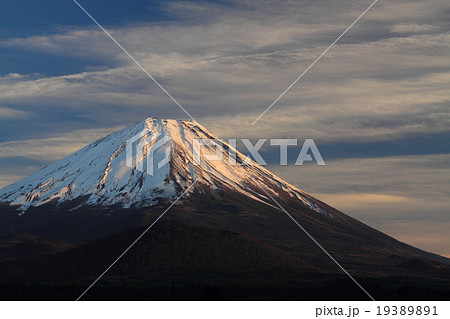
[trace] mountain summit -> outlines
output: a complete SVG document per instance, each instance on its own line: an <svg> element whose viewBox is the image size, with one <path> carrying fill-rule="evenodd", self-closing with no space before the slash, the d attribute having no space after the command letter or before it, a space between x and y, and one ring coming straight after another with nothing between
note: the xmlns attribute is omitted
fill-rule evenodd
<svg viewBox="0 0 450 319"><path fill-rule="evenodd" d="M316 200L304 192L289 184L254 162L244 163L245 156L223 141L221 149L212 143L195 147L195 140L219 141L219 138L205 128L193 122L167 119L148 118L98 140L61 160L48 166L24 179L0 190L0 201L25 212L28 208L50 204L59 205L68 201L76 201L78 206L86 205L91 206L150 207L162 200L170 200L177 197L196 180L196 187L189 190L187 196L193 192L234 190L254 200L274 205L261 186L274 197L286 196L298 200L308 207L322 214L330 214ZM217 154L219 149L222 160L212 160L202 154ZM196 150L200 160L195 162L194 157ZM151 165L152 171L147 171Z"/></svg>

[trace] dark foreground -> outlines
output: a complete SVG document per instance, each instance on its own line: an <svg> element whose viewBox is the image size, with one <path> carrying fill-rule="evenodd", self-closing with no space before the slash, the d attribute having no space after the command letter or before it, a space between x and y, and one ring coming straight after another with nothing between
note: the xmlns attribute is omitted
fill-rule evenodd
<svg viewBox="0 0 450 319"><path fill-rule="evenodd" d="M175 283L163 285L127 278L110 278L98 284L87 293L81 300L199 300L343 300L370 300L367 296L348 279L341 276L331 276L326 279L311 277L311 283L271 283L259 284L251 283L251 278L243 279L241 276L241 283L216 283L213 278L209 283L195 280L196 275L192 275L190 279L186 278L186 282ZM376 300L450 300L450 282L435 282L431 280L403 277L378 278L376 279L356 278ZM0 294L1 300L76 300L91 282L85 281L54 284L41 282L37 283L2 283ZM255 273L248 276L255 277Z"/></svg>

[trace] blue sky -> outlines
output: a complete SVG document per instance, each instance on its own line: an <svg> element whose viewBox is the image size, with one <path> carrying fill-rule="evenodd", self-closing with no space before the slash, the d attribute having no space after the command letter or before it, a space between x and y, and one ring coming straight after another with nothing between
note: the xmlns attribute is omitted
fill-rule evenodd
<svg viewBox="0 0 450 319"><path fill-rule="evenodd" d="M79 0L81 4L202 124L223 138L314 138L327 164L325 168L312 165L280 167L271 162L270 169L285 179L355 217L400 239L438 253L449 255L450 190L450 27L448 23L450 4L446 0L379 2L254 126L250 125L314 60L370 5L371 1L255 1L102 1ZM0 187L5 186L68 154L108 133L150 116L189 119L72 1L30 1L3 1L0 5ZM273 148L264 152L273 157Z"/></svg>

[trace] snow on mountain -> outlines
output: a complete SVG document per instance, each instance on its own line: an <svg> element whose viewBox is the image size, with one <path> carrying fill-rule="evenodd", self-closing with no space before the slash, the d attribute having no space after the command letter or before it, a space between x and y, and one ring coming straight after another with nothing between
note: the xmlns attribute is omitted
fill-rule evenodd
<svg viewBox="0 0 450 319"><path fill-rule="evenodd" d="M161 199L172 200L178 196L196 180L196 185L184 196L207 189L214 191L229 189L239 192L251 198L273 206L274 204L260 187L264 187L273 197L287 196L298 200L315 211L328 215L327 211L311 196L282 180L255 162L244 163L245 156L223 141L223 148L220 152L222 160L212 159L207 155L217 154L217 145L202 145L200 149L200 161L194 161L194 154L199 154L194 144L194 139L220 139L199 124L188 121L149 118L103 138L19 181L0 190L0 202L8 203L24 213L31 206L38 206L50 203L59 204L63 202L77 199L78 205L99 205L106 206L119 205L123 207L146 207L154 205ZM235 154L236 164L232 163L234 158L231 154Z"/></svg>

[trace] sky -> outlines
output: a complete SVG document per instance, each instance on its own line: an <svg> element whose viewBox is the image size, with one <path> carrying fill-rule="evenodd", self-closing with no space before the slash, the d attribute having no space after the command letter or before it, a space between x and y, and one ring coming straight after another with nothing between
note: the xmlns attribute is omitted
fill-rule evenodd
<svg viewBox="0 0 450 319"><path fill-rule="evenodd" d="M394 237L423 249L450 257L450 43L450 4L448 0L406 1L378 1L257 123L251 125L260 115L372 2L359 0L278 0L172 1L78 0L80 4L200 123L222 138L279 138L314 139L327 165L318 167L314 162L297 167L292 160L287 166L277 165L276 149L267 147L263 151L270 160L267 168L289 182L348 214ZM107 134L149 117L191 119L71 0L24 0L0 2L0 189L69 154ZM289 155L298 154L298 148L292 147Z"/></svg>

